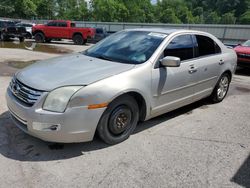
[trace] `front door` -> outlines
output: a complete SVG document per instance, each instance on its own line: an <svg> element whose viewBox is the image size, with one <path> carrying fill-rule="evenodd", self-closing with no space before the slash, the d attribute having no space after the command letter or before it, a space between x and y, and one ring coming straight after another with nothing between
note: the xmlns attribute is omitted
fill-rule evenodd
<svg viewBox="0 0 250 188"><path fill-rule="evenodd" d="M197 71L195 62L193 61L194 55L194 44L193 40L192 35L187 34L181 35L174 37L167 47L162 53L161 58L168 56L180 57L181 63L180 67L162 67L159 62L152 70L152 82L153 102L152 106L151 115L154 116L167 112L193 102L194 89L197 77Z"/></svg>

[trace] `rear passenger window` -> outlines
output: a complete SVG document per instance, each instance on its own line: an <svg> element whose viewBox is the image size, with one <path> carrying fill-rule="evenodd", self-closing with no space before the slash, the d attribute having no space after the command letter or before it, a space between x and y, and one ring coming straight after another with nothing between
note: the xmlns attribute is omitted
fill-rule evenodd
<svg viewBox="0 0 250 188"><path fill-rule="evenodd" d="M164 57L169 56L179 57L181 60L182 61L194 58L194 46L191 35L182 35L173 39L164 51Z"/></svg>
<svg viewBox="0 0 250 188"><path fill-rule="evenodd" d="M67 27L67 23L65 22L58 22L58 27Z"/></svg>
<svg viewBox="0 0 250 188"><path fill-rule="evenodd" d="M50 22L46 25L48 26L55 27L57 26L57 23L55 22Z"/></svg>
<svg viewBox="0 0 250 188"><path fill-rule="evenodd" d="M196 55L197 57L202 56L210 55L214 54L221 53L221 50L217 43L212 39L208 37L200 35L196 35L197 46L196 47L197 53Z"/></svg>

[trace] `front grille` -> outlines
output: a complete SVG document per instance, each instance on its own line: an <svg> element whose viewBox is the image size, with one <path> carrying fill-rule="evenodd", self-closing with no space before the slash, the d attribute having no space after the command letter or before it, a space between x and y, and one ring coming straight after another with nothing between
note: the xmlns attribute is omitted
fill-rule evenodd
<svg viewBox="0 0 250 188"><path fill-rule="evenodd" d="M24 103L29 106L32 106L39 98L41 96L43 92L29 87L25 85L19 81L14 77L11 82L9 87L12 93L16 98Z"/></svg>
<svg viewBox="0 0 250 188"><path fill-rule="evenodd" d="M250 54L247 54L239 53L237 54L239 58L241 58L250 59Z"/></svg>

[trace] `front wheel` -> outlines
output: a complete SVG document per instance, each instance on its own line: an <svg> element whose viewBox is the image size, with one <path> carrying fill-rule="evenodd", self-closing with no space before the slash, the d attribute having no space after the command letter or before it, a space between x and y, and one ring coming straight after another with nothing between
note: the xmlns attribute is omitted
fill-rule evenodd
<svg viewBox="0 0 250 188"><path fill-rule="evenodd" d="M39 32L35 34L34 37L36 42L39 43L43 43L45 39L45 37L43 33Z"/></svg>
<svg viewBox="0 0 250 188"><path fill-rule="evenodd" d="M108 144L116 144L121 142L127 139L133 132L136 127L137 124L139 119L139 110L138 105L135 99L132 97L128 95L124 95L124 96L119 97L109 104L108 108L106 109L99 122L97 127L97 131L101 139Z"/></svg>
<svg viewBox="0 0 250 188"><path fill-rule="evenodd" d="M211 96L210 95L210 100L211 98L212 102L217 103L222 101L226 96L229 89L230 79L230 75L228 73L224 73L220 78L214 89L214 90Z"/></svg>

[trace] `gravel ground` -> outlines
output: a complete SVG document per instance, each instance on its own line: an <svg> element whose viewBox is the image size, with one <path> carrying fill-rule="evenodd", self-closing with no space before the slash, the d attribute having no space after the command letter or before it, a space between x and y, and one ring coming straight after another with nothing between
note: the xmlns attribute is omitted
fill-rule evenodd
<svg viewBox="0 0 250 188"><path fill-rule="evenodd" d="M59 145L47 143L27 135L14 126L8 113L4 96L11 77L0 75L0 187L214 187L250 187L250 73L240 70L233 80L227 97L222 103L212 104L202 101L139 124L135 132L126 142L113 146L108 146L96 138L91 142L87 143Z"/></svg>

